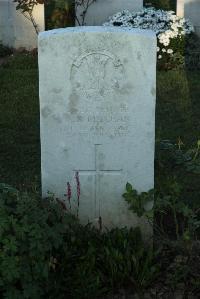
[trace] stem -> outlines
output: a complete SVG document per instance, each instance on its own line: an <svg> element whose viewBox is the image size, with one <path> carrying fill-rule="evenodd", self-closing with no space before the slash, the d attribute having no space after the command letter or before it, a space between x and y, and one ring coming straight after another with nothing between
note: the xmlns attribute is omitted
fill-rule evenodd
<svg viewBox="0 0 200 299"><path fill-rule="evenodd" d="M88 9L96 0L82 0L82 1L76 4L76 0L75 3L75 18L77 21L79 26L84 26L85 24L85 19ZM77 10L78 6L81 6L83 9L82 15L81 18L82 16L82 21L79 20L77 16Z"/></svg>
<svg viewBox="0 0 200 299"><path fill-rule="evenodd" d="M77 16L76 11L75 13L75 19L78 23L79 26L81 26L81 24Z"/></svg>
<svg viewBox="0 0 200 299"><path fill-rule="evenodd" d="M32 13L31 15L30 18L31 16L31 21L35 30L35 31L38 36L39 33L38 26L35 21L33 15L32 17Z"/></svg>
<svg viewBox="0 0 200 299"><path fill-rule="evenodd" d="M31 6L33 7L29 10L25 12L21 11L21 12L24 16L25 18L29 20L32 24L37 35L39 34L38 26L33 16L33 11L34 5Z"/></svg>

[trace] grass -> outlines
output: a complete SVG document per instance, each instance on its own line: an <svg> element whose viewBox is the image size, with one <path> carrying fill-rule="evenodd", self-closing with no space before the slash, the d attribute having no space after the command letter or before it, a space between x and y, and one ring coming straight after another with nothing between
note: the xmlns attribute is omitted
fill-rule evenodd
<svg viewBox="0 0 200 299"><path fill-rule="evenodd" d="M8 183L21 188L25 184L26 186L36 181L40 182L40 149L39 126L39 111L38 88L38 72L36 59L30 55L18 55L10 59L8 65L5 67L0 68L0 181Z"/></svg>
<svg viewBox="0 0 200 299"><path fill-rule="evenodd" d="M200 86L199 82L200 78L200 71L187 72L183 71L178 71L158 72L157 77L157 97L156 132L157 140L162 139L170 139L176 142L179 136L184 143L190 145L200 139L200 124L199 120L200 114Z"/></svg>
<svg viewBox="0 0 200 299"><path fill-rule="evenodd" d="M39 124L39 108L38 85L38 77L37 58L28 54L20 54L15 56L11 57L7 65L0 68L0 181L13 185L19 188L28 188L36 185L40 185L40 147ZM184 144L191 147L200 137L200 86L199 82L200 78L200 72L186 72L183 70L179 71L158 72L157 77L157 101L156 124L156 140L169 139L174 143L180 137ZM199 188L198 180L200 178L196 176L191 179L196 188ZM155 176L159 177L162 174L157 171ZM185 177L184 173L181 177Z"/></svg>
<svg viewBox="0 0 200 299"><path fill-rule="evenodd" d="M164 140L169 140L174 144L181 140L183 143L182 147L184 151L196 147L198 139L200 141L200 86L199 82L200 78L200 71L187 72L184 70L178 71L158 72L157 77L157 98L156 121L156 136L157 146L159 145L159 141ZM176 166L172 163L164 163L164 165L155 168L155 178L156 186L161 186L161 188L170 184L169 181L173 181L174 178L180 185L182 190L181 200L183 200L192 207L199 207L200 189L199 183L200 179L200 175L187 171L182 167Z"/></svg>

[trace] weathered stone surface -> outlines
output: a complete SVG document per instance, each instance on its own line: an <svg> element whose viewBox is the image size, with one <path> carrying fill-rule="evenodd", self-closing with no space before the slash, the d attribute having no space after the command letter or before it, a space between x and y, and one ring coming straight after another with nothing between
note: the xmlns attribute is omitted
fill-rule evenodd
<svg viewBox="0 0 200 299"><path fill-rule="evenodd" d="M200 36L200 1L198 0L177 0L177 15L181 17L184 17L190 20L193 24L198 35Z"/></svg>
<svg viewBox="0 0 200 299"><path fill-rule="evenodd" d="M75 173L79 172L80 188L80 198L79 217L84 224L88 221L95 223L101 216L103 225L110 228L116 226L136 226L139 220L128 210L122 196L127 181L132 182L139 192L151 189L154 185L154 140L155 118L156 78L156 38L153 32L149 31L108 27L78 27L45 32L39 35L39 59L41 130L42 178L43 197L47 195L47 191L53 192L57 197L64 199L68 180L72 187L72 209L76 209L76 186Z"/></svg>
<svg viewBox="0 0 200 299"><path fill-rule="evenodd" d="M143 0L96 0L89 8L87 12L84 25L93 25L91 26L101 25L108 20L108 17L111 16L116 13L125 9L127 9L131 11L140 11L143 7ZM77 14L79 20L82 20L81 16L83 12L84 8L82 7L78 7Z"/></svg>
<svg viewBox="0 0 200 299"><path fill-rule="evenodd" d="M16 7L17 3L15 3L11 0L0 0L0 42L6 45L17 49L22 47L28 50L33 49L37 47L37 35L31 22L26 18L24 16L18 9L16 12ZM39 31L44 31L44 5L37 4L33 11L33 15Z"/></svg>

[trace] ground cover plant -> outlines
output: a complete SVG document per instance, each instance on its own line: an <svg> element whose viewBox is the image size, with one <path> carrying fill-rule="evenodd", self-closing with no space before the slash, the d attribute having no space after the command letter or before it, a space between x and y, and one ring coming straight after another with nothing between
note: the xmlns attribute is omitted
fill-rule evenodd
<svg viewBox="0 0 200 299"><path fill-rule="evenodd" d="M39 193L20 192L7 184L0 184L0 215L1 219L0 228L0 290L1 298L11 299L26 298L34 299L39 298L68 298L81 299L104 298L107 293L115 293L124 288L124 294L129 293L136 294L143 299L146 293L151 298L165 298L162 296L172 294L182 282L181 292L185 295L194 294L198 296L199 292L200 280L199 264L200 260L199 252L200 246L198 242L192 242L191 233L197 234L195 230L183 232L179 231L175 242L170 243L171 238L158 238L159 246L155 243L155 248L146 244L143 239L142 234L139 228L131 229L121 229L117 228L110 231L100 231L89 225L84 226L80 225L78 219L66 211L62 204L52 197L42 200ZM152 201L152 191L140 195L132 188L131 184L127 184L124 195L132 211L137 213L139 217L144 216L145 210L141 208L148 200ZM175 212L174 219L180 214L182 207L177 207L177 198L179 194L176 184L165 194L160 194L160 201L155 192L156 208L159 213L172 208ZM190 223L190 228L200 228L200 223L194 216L192 226L188 216L192 213L192 209L183 215ZM134 205L135 200L140 204L140 209ZM162 227L163 219L158 223ZM168 233L168 229L164 227L164 232Z"/></svg>
<svg viewBox="0 0 200 299"><path fill-rule="evenodd" d="M132 285L134 290L142 297L144 290L158 274L159 265L156 261L153 248L146 248L139 229L114 229L108 232L101 232L89 225L81 226L76 218L69 214L59 203L51 198L42 201L38 193L33 194L21 193L8 185L0 184L0 215L1 219L0 228L0 290L1 298L29 298L33 299L44 298L94 298L99 295L121 287Z"/></svg>

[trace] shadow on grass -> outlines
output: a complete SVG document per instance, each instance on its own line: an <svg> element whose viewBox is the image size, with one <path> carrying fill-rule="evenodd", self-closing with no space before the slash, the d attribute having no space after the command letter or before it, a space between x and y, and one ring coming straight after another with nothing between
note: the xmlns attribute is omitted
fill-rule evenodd
<svg viewBox="0 0 200 299"><path fill-rule="evenodd" d="M0 68L0 137L0 181L13 185L19 188L32 188L32 186L40 184L40 149L39 126L39 108L38 85L38 79L37 58L29 54L20 54L22 55L11 56L7 65Z"/></svg>
<svg viewBox="0 0 200 299"><path fill-rule="evenodd" d="M186 67L178 70L162 71L158 72L157 77L157 99L156 122L156 141L158 147L161 140L170 140L171 143L176 144L180 143L182 149L186 151L197 146L197 141L200 140L200 86L200 42L196 39L190 50L186 49L185 63ZM172 163L160 165L156 164L155 174L156 178L156 186L163 185L169 177L174 178L183 187L183 198L190 205L199 207L200 189L199 183L200 179L200 175L188 172L180 166L175 165Z"/></svg>

